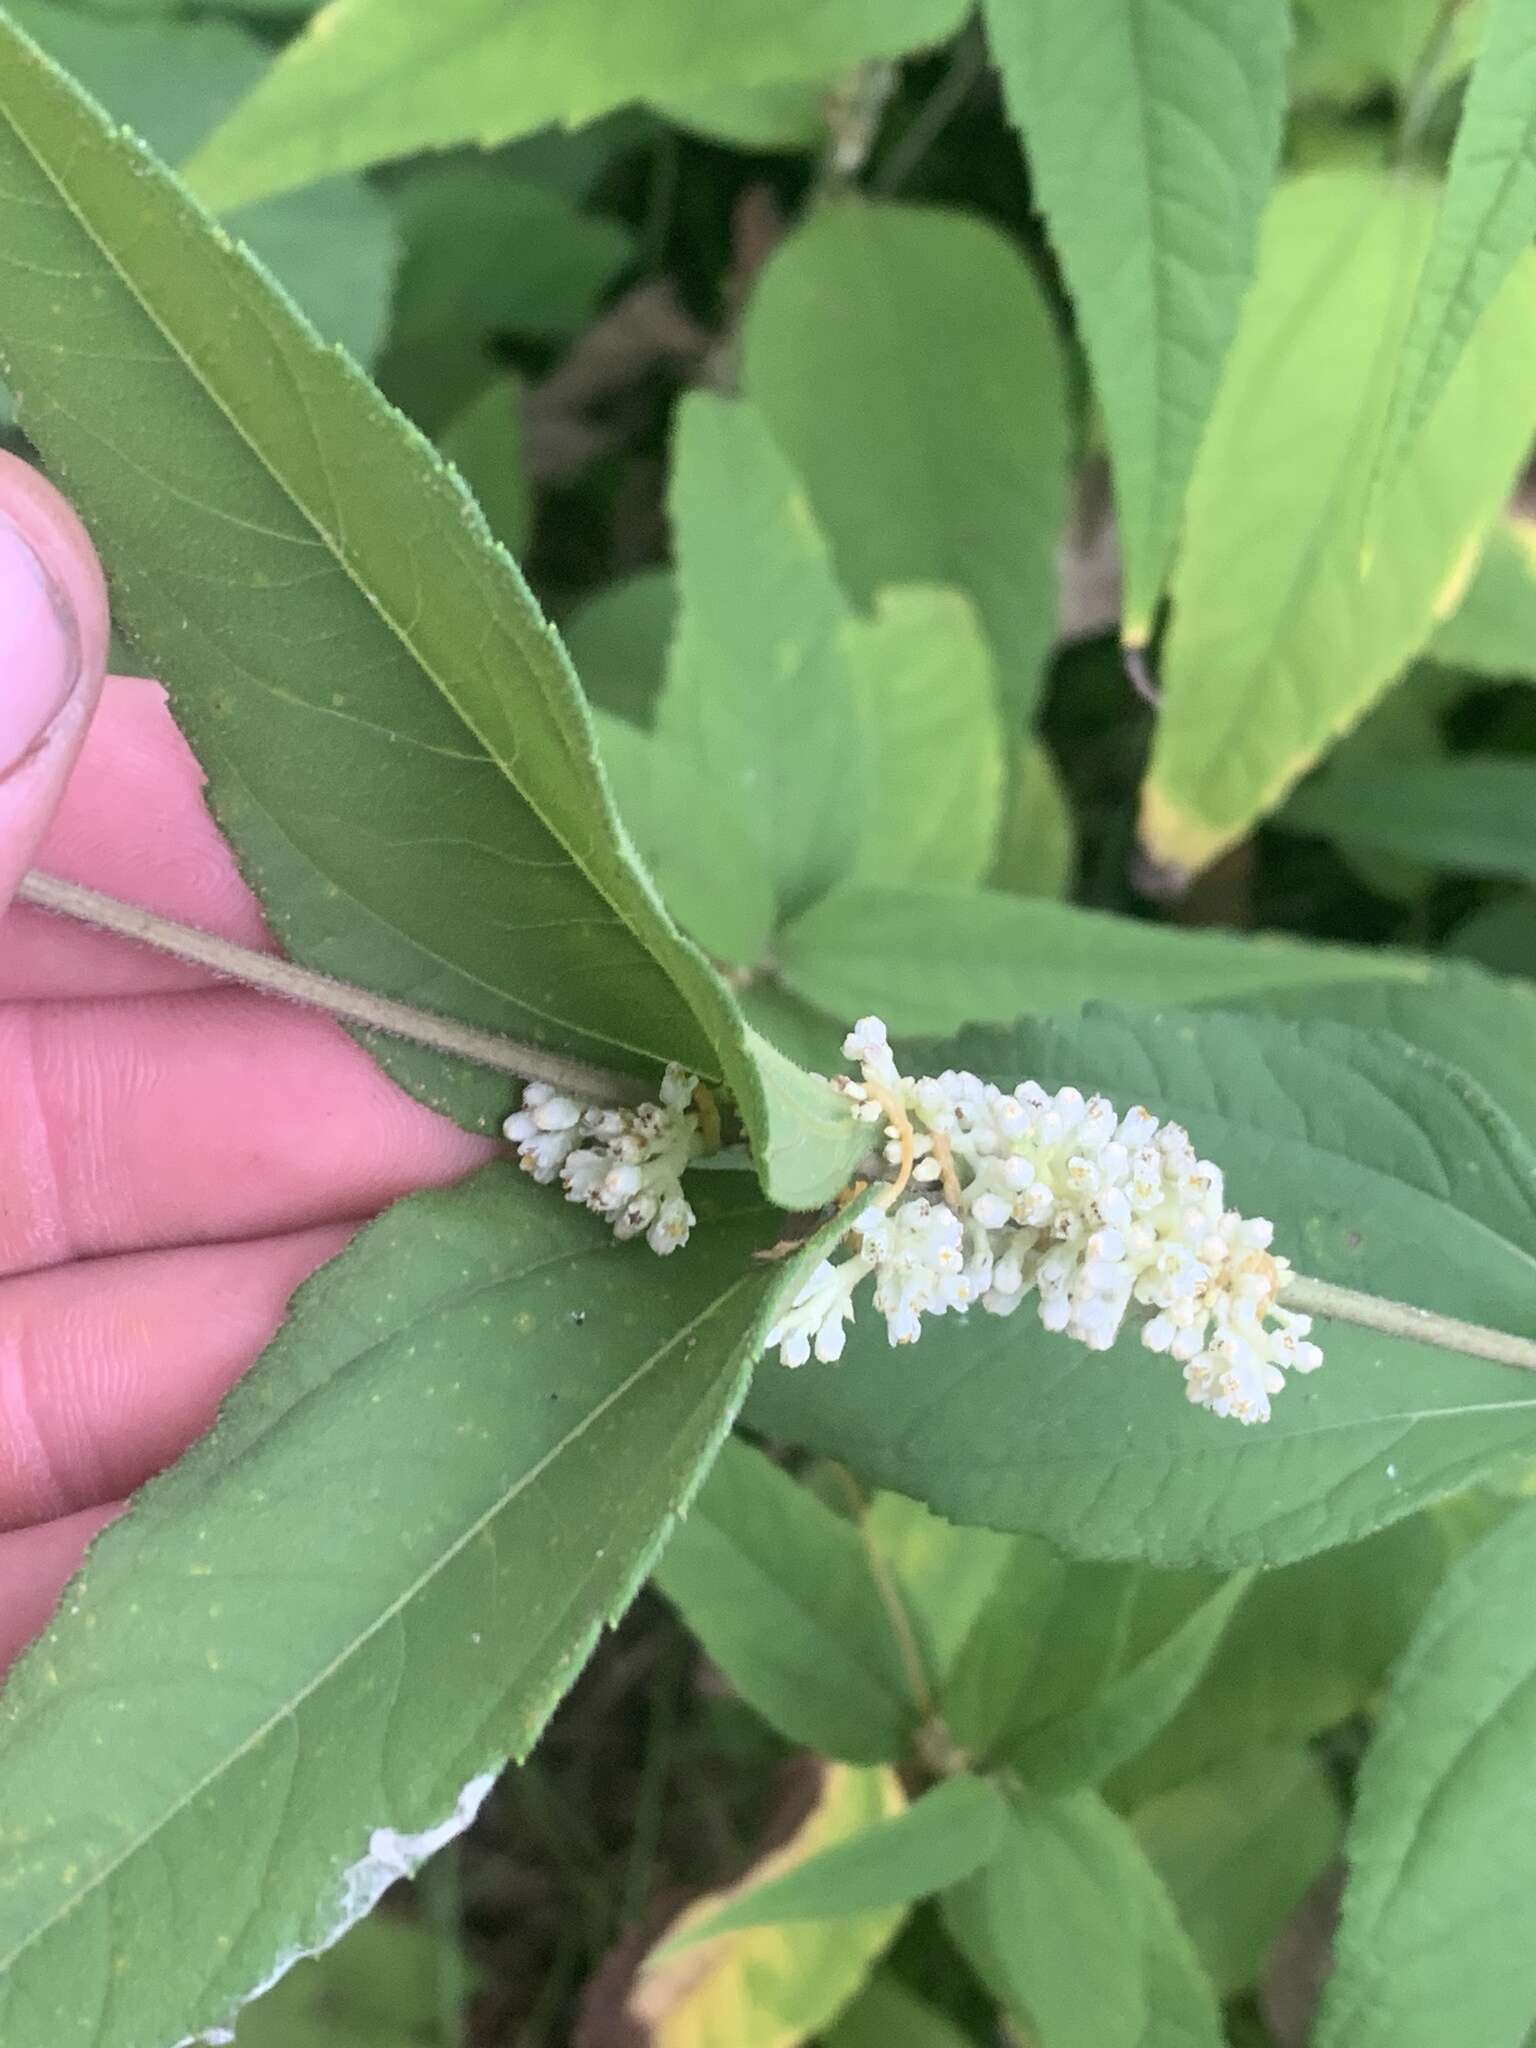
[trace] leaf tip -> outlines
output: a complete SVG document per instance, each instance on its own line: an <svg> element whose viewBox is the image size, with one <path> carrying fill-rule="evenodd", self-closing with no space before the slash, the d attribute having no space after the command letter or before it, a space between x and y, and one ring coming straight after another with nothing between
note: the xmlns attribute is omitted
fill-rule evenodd
<svg viewBox="0 0 1536 2048"><path fill-rule="evenodd" d="M1142 787L1138 827L1139 851L1147 879L1152 885L1145 893L1168 895L1181 893L1190 881L1220 855L1237 835L1189 811L1170 797L1156 780L1150 777Z"/></svg>

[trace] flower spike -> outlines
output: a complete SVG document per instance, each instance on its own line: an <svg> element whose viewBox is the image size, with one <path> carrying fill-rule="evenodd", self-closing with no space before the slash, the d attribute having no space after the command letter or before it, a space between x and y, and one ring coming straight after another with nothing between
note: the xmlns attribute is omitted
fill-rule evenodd
<svg viewBox="0 0 1536 2048"><path fill-rule="evenodd" d="M1309 1373L1323 1362L1308 1318L1278 1304L1292 1268L1271 1250L1272 1225L1225 1208L1222 1171L1197 1155L1186 1131L1137 1106L1121 1115L1106 1099L1066 1087L1051 1094L1032 1081L1007 1092L964 1070L915 1079L899 1075L881 1020L863 1018L843 1046L862 1074L836 1083L868 1122L884 1121L887 1163L923 1190L895 1206L867 1210L851 1231L852 1257L840 1267L824 1261L768 1336L786 1365L840 1355L855 1287L871 1273L891 1344L916 1341L923 1317L972 1307L1008 1316L1033 1294L1041 1324L1097 1350L1107 1349L1130 1320L1146 1348L1180 1363L1189 1400L1244 1423L1264 1422L1289 1370Z"/></svg>

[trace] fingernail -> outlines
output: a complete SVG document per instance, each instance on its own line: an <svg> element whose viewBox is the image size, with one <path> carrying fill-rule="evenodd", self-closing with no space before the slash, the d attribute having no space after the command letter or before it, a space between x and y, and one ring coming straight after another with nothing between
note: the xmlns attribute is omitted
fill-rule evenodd
<svg viewBox="0 0 1536 2048"><path fill-rule="evenodd" d="M79 675L80 649L73 613L20 529L0 512L0 776L15 768L32 750L70 699Z"/></svg>

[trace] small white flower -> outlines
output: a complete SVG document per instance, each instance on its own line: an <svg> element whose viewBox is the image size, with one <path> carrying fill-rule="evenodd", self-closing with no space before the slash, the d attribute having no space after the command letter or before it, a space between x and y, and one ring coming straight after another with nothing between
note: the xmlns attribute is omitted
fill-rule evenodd
<svg viewBox="0 0 1536 2048"><path fill-rule="evenodd" d="M696 1218L681 1188L681 1174L702 1148L694 1099L699 1077L669 1064L659 1090L661 1101L630 1109L582 1105L541 1082L526 1085L521 1108L506 1120L504 1134L517 1146L522 1166L543 1184L561 1177L568 1198L606 1218L621 1241L644 1234L652 1250L663 1257L686 1243Z"/></svg>
<svg viewBox="0 0 1536 2048"><path fill-rule="evenodd" d="M518 1146L523 1166L542 1185L555 1179L578 1140L578 1129L582 1116L582 1106L544 1082L526 1085L521 1108L506 1119L503 1127L506 1137Z"/></svg>
<svg viewBox="0 0 1536 2048"><path fill-rule="evenodd" d="M866 1261L857 1258L837 1267L825 1259L818 1264L799 1291L790 1306L766 1334L764 1349L778 1348L781 1363L792 1368L806 1364L813 1351L820 1362L833 1364L842 1354L845 1342L845 1324L853 1320L852 1292L873 1267Z"/></svg>
<svg viewBox="0 0 1536 2048"><path fill-rule="evenodd" d="M898 1083L899 1077L884 1025L878 1018L866 1017L858 1022L842 1043L845 1057L858 1062L864 1071L865 1081L894 1087Z"/></svg>

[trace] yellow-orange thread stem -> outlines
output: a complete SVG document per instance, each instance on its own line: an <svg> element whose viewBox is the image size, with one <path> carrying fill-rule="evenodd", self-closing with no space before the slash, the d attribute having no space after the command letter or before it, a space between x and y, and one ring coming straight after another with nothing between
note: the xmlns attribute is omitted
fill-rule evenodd
<svg viewBox="0 0 1536 2048"><path fill-rule="evenodd" d="M901 1101L876 1082L865 1080L867 1095L886 1112L889 1128L894 1134L901 1150L897 1178L876 1198L882 1208L890 1208L903 1191L911 1176L915 1155L915 1138L910 1120Z"/></svg>

